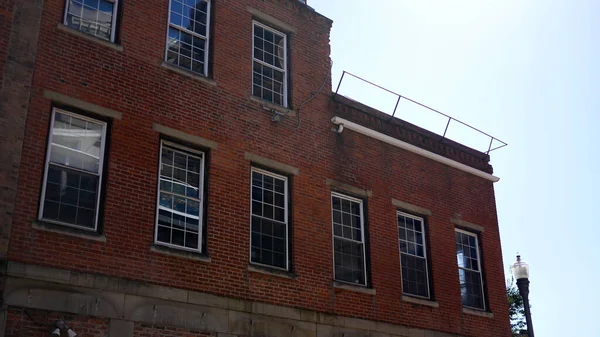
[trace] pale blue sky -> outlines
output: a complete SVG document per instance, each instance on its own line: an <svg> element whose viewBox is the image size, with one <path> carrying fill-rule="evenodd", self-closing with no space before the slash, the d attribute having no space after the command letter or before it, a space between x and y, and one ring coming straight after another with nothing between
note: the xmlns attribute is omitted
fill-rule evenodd
<svg viewBox="0 0 600 337"><path fill-rule="evenodd" d="M600 1L596 0L377 0L308 0L311 6L334 21L331 39L335 86L343 70L347 70L442 111L481 129L509 143L507 147L491 153L495 174L502 179L495 186L505 266L511 265L518 250L531 267L531 296L534 327L538 337L599 336L600 264L599 221L593 214L599 207L600 184L594 175L600 164L600 150L597 145L600 126ZM420 110L401 105L397 113L398 117L421 124L434 131L443 132L444 122ZM456 129L451 135L455 139L482 149L488 147L486 141ZM393 97L370 95L377 101L368 103L392 112L395 102ZM351 84L345 88L348 94L357 88Z"/></svg>

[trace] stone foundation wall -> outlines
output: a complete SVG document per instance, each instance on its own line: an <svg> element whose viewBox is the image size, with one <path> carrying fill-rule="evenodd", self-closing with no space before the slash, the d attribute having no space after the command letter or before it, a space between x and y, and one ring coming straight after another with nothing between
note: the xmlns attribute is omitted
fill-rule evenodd
<svg viewBox="0 0 600 337"><path fill-rule="evenodd" d="M450 334L373 321L326 314L310 311L218 296L182 289L146 284L128 280L19 263L9 262L3 300L8 309L5 337L30 336L50 336L55 320L63 319L81 337L176 337L206 336L223 337L246 336L300 337L459 337Z"/></svg>

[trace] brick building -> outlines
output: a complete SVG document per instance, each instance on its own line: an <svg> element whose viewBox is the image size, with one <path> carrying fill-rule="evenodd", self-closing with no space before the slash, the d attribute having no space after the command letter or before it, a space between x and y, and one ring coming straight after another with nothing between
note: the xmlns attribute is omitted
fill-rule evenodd
<svg viewBox="0 0 600 337"><path fill-rule="evenodd" d="M0 336L51 336L56 320L63 320L81 337L254 336L303 337L400 336L510 336L500 242L489 156L331 92L329 33L333 22L298 0L182 0L160 1L122 0L5 0L0 9L0 53L2 86L0 93L0 208L3 305Z"/></svg>

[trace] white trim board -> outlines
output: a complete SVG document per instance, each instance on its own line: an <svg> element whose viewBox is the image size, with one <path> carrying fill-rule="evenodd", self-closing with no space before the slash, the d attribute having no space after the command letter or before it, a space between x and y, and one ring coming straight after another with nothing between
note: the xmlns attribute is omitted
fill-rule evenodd
<svg viewBox="0 0 600 337"><path fill-rule="evenodd" d="M449 166L485 179L494 182L498 182L500 178L477 169L439 155L402 141L358 124L336 116L331 119L332 124L343 125L343 127L392 145L433 160L447 165Z"/></svg>

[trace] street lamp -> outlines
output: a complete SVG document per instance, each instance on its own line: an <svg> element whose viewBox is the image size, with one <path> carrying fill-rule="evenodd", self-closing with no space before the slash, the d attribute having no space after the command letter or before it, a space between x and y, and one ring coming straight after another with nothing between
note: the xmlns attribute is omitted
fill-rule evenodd
<svg viewBox="0 0 600 337"><path fill-rule="evenodd" d="M529 297L529 265L521 260L521 256L517 252L517 260L513 265L511 269L514 277L517 281L517 285L521 296L523 299L523 303L524 307L527 326L528 337L534 337L534 334L530 309L528 295Z"/></svg>

